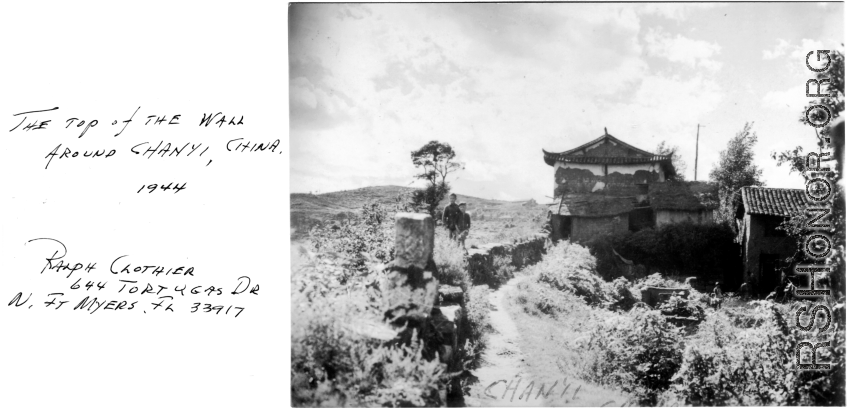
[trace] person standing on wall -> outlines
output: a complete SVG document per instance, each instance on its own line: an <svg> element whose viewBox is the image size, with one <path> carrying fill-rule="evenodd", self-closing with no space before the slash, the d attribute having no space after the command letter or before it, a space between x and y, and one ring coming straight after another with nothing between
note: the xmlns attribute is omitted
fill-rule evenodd
<svg viewBox="0 0 847 409"><path fill-rule="evenodd" d="M466 212L467 204L463 202L459 204L459 208L461 212L460 217L458 225L458 237L457 239L464 249L465 246L465 240L468 236L471 225L470 215Z"/></svg>
<svg viewBox="0 0 847 409"><path fill-rule="evenodd" d="M449 237L452 241L457 239L457 232L461 214L461 210L456 203L457 198L456 194L450 194L450 204L445 207L442 218L443 225L449 232Z"/></svg>

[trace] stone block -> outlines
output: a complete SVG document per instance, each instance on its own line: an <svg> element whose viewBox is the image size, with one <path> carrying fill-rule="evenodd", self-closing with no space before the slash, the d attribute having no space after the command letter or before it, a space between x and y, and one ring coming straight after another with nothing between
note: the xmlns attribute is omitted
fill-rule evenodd
<svg viewBox="0 0 847 409"><path fill-rule="evenodd" d="M442 306L444 304L460 303L463 298L463 292L461 288L457 286L439 285L438 290Z"/></svg>
<svg viewBox="0 0 847 409"><path fill-rule="evenodd" d="M394 265L401 268L407 268L412 266L422 269L426 268L434 247L434 224L431 216L426 214L410 213L398 213L396 216L395 256Z"/></svg>

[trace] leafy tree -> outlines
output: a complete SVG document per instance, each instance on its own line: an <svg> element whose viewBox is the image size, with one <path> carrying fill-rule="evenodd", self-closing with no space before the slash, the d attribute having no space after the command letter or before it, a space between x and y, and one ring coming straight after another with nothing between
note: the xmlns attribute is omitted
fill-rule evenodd
<svg viewBox="0 0 847 409"><path fill-rule="evenodd" d="M682 159L678 152L680 147L676 146L672 146L665 141L661 141L654 152L658 155L670 155L672 163L676 173L668 178L672 180L680 181L684 181L684 174L687 169L687 165Z"/></svg>
<svg viewBox="0 0 847 409"><path fill-rule="evenodd" d="M816 79L822 84L824 79L829 79L828 84L820 87L820 94L831 94L812 101L800 113L802 122L808 124L805 117L807 109L813 105L825 105L833 116L829 125L820 129L814 128L819 153L824 151L828 145L834 149L834 153L828 158L839 160L835 166L822 159L820 165L832 169L828 172L809 172L806 166L807 156L801 146L778 153L774 152L770 156L776 160L778 166L788 165L790 173L797 172L807 180L813 177L823 177L829 180L834 190L832 202L833 214L821 222L831 224L832 228L826 231L833 239L833 256L829 262L839 265L837 271L829 277L829 286L838 294L843 285L844 260L843 249L845 241L843 226L845 221L844 190L839 182L841 178L841 161L839 145L843 146L843 124L840 132L834 132L834 126L844 109L844 55L839 51L830 51L831 65L827 71L816 74ZM805 227L809 215L797 213L781 227L797 241L798 249L791 261L802 262L805 256L801 249L807 236L811 231ZM815 110L810 113L810 118L818 124L825 120L825 114L820 110ZM809 93L818 93L817 89L812 83Z"/></svg>
<svg viewBox="0 0 847 409"><path fill-rule="evenodd" d="M415 192L412 196L413 204L425 207L428 213L434 216L437 205L451 191L446 179L449 174L464 168L463 164L455 161L456 153L448 143L442 143L438 141L431 141L417 150L411 152L411 159L416 168L422 168L423 172L414 177L427 181L426 187Z"/></svg>
<svg viewBox="0 0 847 409"><path fill-rule="evenodd" d="M744 129L729 141L726 149L720 152L720 160L710 173L710 179L718 184L719 188L720 214L720 220L727 222L733 220L733 213L732 200L733 196L741 187L750 186L763 186L764 184L761 180L762 170L755 165L753 149L758 140L756 133L751 131L753 123L745 123Z"/></svg>
<svg viewBox="0 0 847 409"><path fill-rule="evenodd" d="M813 100L801 111L799 121L807 125L806 112L812 105L823 105L827 107L831 115L830 125L821 128L819 132L814 127L818 142L819 150L823 149L831 132L831 126L844 110L844 55L837 50L830 53L831 63L830 67L827 71L816 74L816 79L821 83L820 94L831 94L828 96ZM794 149L771 153L771 157L776 160L778 166L787 165L790 173L796 172L803 175L806 169L806 158L803 147L798 145ZM820 109L810 111L809 118L816 123L821 123L826 120L826 114ZM809 86L809 93L818 93L816 86L812 82ZM825 82L826 78L830 81Z"/></svg>

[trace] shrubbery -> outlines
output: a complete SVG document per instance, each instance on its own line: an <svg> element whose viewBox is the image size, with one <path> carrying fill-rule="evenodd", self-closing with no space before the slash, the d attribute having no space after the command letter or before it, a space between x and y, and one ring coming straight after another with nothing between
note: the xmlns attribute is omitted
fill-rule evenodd
<svg viewBox="0 0 847 409"><path fill-rule="evenodd" d="M631 394L643 405L844 405L845 339L843 324L845 305L827 301L834 318L826 334L802 332L794 326L795 313L802 304L781 305L768 301L757 301L715 311L704 307L703 295L684 283L656 274L637 280L633 285L621 277L611 282L600 281L593 271L593 258L581 247L565 242L548 251L542 262L528 269L536 280L519 284L514 299L524 312L537 316L548 316L556 320L553 325L568 324L570 333L584 334L566 346L574 349L571 365L584 378L603 384L614 385ZM647 286L689 288L689 298L674 296L654 310L637 308L628 313L612 312L597 307L624 310L623 300L634 300L633 292ZM818 342L831 341L831 346L818 349L818 362L834 364L830 371L796 371L795 346L802 341ZM685 330L673 324L675 319L666 316L694 318ZM802 362L811 362L811 348L804 348Z"/></svg>
<svg viewBox="0 0 847 409"><path fill-rule="evenodd" d="M470 286L470 281L467 269L467 262L464 251L456 242L449 239L446 235L436 233L433 254L434 260L439 273L439 282L446 285L459 286L466 292Z"/></svg>
<svg viewBox="0 0 847 409"><path fill-rule="evenodd" d="M630 290L630 284L625 278L619 278L609 284L598 276L595 269L595 260L587 248L567 241L563 241L548 250L542 261L526 269L528 273L532 274L538 282L545 283L557 290L567 292L581 298L587 303L593 305L600 305L613 309L621 309L628 310L637 300Z"/></svg>
<svg viewBox="0 0 847 409"><path fill-rule="evenodd" d="M686 222L665 225L657 229L645 229L634 233L626 232L613 235L600 236L586 244L597 259L597 270L599 275L608 281L623 275L631 280L639 277L630 274L628 269L623 269L621 261L614 255L613 250L642 267L631 269L635 272L660 272L667 276L672 275L694 276L710 280L736 277L741 269L740 248L734 242L735 234L727 224L695 224Z"/></svg>
<svg viewBox="0 0 847 409"><path fill-rule="evenodd" d="M363 206L361 214L339 224L333 223L327 223L314 227L310 233L311 242L315 251L322 252L335 253L344 260L344 267L350 270L362 272L367 271L366 258L370 257L386 264L394 258L394 221L389 212L378 203L370 203Z"/></svg>
<svg viewBox="0 0 847 409"><path fill-rule="evenodd" d="M680 288L691 288L690 284L685 283L677 280L663 277L660 273L655 273L648 276L635 280L635 287L642 289L648 287Z"/></svg>
<svg viewBox="0 0 847 409"><path fill-rule="evenodd" d="M700 326L698 333L687 340L681 368L674 378L676 392L690 404L705 405L759 406L776 405L844 405L844 330L830 331L824 336L816 331L808 334L798 330L791 319L798 306L785 306L766 301L754 301L744 327L739 327L736 320L723 314L711 314ZM832 348L820 348L818 362L837 363L832 371L797 371L794 353L796 345L805 340L816 342L831 340L834 344ZM808 362L811 354L804 350L803 360Z"/></svg>
<svg viewBox="0 0 847 409"><path fill-rule="evenodd" d="M442 406L438 391L474 362L485 342L485 335L490 329L487 286L472 287L468 276L465 252L444 235L437 233L433 257L441 284L460 286L464 291L464 305L458 350L453 352L457 364L449 368L433 358L443 341L433 327L429 334L431 338L405 346L395 344L397 333L385 320L385 314L390 308L387 298L380 290L386 286L384 266L393 259L394 225L392 215L377 203L365 205L360 216L340 224L324 224L311 231L312 248L316 253L308 252L309 261L292 275L292 406ZM503 274L511 274L510 266L498 265ZM459 382L452 382L453 392L458 392Z"/></svg>
<svg viewBox="0 0 847 409"><path fill-rule="evenodd" d="M604 282L595 272L595 260L586 248L568 241L563 241L549 249L542 261L527 269L531 274L535 274L539 282L546 283L559 291L567 291L580 297L590 304L598 304L606 300L604 292Z"/></svg>
<svg viewBox="0 0 847 409"><path fill-rule="evenodd" d="M514 273L516 269L514 265L512 265L512 258L507 256L493 256L492 264L493 266L493 278L498 286L504 284L514 277Z"/></svg>
<svg viewBox="0 0 847 409"><path fill-rule="evenodd" d="M306 407L329 406L433 406L439 404L438 388L445 380L444 366L436 360L426 359L421 343L415 342L410 346L396 346L392 341L398 333L383 320L388 302L379 289L384 278L381 265L366 263L364 273L352 274L337 260L318 255L292 276L292 405Z"/></svg>
<svg viewBox="0 0 847 409"><path fill-rule="evenodd" d="M658 311L635 309L628 315L621 315L598 325L591 335L591 339L585 348L585 364L582 375L586 378L602 384L609 384L617 386L636 397L640 405L655 406L658 402L659 395L670 386L672 378L679 368L681 360L682 340L681 330L666 321L665 317Z"/></svg>
<svg viewBox="0 0 847 409"><path fill-rule="evenodd" d="M485 341L485 334L491 330L491 326L489 314L489 301L488 299L489 291L488 285L472 286L465 294L465 314L467 323L469 327L469 338L477 344L477 349L484 349Z"/></svg>

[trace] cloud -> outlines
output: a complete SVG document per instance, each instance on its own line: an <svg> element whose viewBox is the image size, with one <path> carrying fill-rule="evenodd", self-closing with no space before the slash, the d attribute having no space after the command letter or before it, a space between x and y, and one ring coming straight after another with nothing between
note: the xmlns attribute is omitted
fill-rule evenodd
<svg viewBox="0 0 847 409"><path fill-rule="evenodd" d="M442 92L446 92L446 88L453 83L467 77L467 72L459 67L456 63L445 55L443 48L429 40L425 39L425 46L418 49L416 53L407 57L396 57L386 64L384 73L376 76L372 79L377 91L393 88L399 88L404 95L411 93L415 88L434 86Z"/></svg>
<svg viewBox="0 0 847 409"><path fill-rule="evenodd" d="M801 60L805 61L806 56L810 51L823 50L829 50L842 49L837 44L837 42L832 40L824 42L823 41L808 39L801 39L800 44L794 45L787 41L779 38L777 44L773 50L763 50L763 59L770 60L788 55L793 60ZM816 55L812 54L809 58L809 63L815 68L822 68L827 60L824 57L823 62L819 63L816 60Z"/></svg>
<svg viewBox="0 0 847 409"><path fill-rule="evenodd" d="M782 56L787 54L787 53L791 47L790 43L782 39L778 39L778 43L773 50L763 50L763 59L768 60L774 59Z"/></svg>
<svg viewBox="0 0 847 409"><path fill-rule="evenodd" d="M711 58L720 53L721 47L717 44L699 40L695 40L684 37L678 34L676 37L672 37L660 28L656 29L650 28L644 38L646 43L648 52L653 55L667 59L672 62L682 63L692 68L702 67L712 71L720 70L723 64Z"/></svg>
<svg viewBox="0 0 847 409"><path fill-rule="evenodd" d="M314 84L308 79L304 77L299 77L289 81L289 90L290 118L292 129L300 128L315 129L325 129L332 128L343 122L347 121L351 118L352 102L343 93Z"/></svg>
<svg viewBox="0 0 847 409"><path fill-rule="evenodd" d="M783 91L773 91L766 93L762 99L762 106L771 109L780 110L784 110L794 114L801 112L805 105L809 102L809 98L805 98L805 85L799 85ZM815 92L813 86L811 92Z"/></svg>
<svg viewBox="0 0 847 409"><path fill-rule="evenodd" d="M505 192L501 191L497 194L497 199L507 201L515 201L519 200L518 198Z"/></svg>
<svg viewBox="0 0 847 409"><path fill-rule="evenodd" d="M695 12L708 9L725 6L725 4L719 3L661 3L657 4L638 4L635 9L641 14L655 15L679 22L685 21Z"/></svg>

